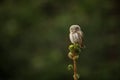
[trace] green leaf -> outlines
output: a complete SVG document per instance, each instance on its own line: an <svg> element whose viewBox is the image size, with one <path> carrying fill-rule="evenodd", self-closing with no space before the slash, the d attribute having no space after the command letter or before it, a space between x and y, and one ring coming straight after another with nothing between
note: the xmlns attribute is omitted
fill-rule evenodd
<svg viewBox="0 0 120 80"><path fill-rule="evenodd" d="M69 64L67 68L69 69L67 70L72 70L73 69L73 65L71 64Z"/></svg>

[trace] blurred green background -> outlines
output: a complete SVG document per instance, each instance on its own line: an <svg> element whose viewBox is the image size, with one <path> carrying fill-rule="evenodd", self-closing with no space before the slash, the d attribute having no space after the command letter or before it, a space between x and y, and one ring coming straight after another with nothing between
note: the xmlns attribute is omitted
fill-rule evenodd
<svg viewBox="0 0 120 80"><path fill-rule="evenodd" d="M80 80L120 80L120 37L120 33L120 17L119 0L0 0L0 80L73 80L72 76L74 71L67 71L67 65L73 62L67 57L68 51L69 53L68 46L71 44L69 40L69 27L73 24L79 24L84 32L84 43L86 47L81 54L77 64L78 68L78 72L80 75Z"/></svg>

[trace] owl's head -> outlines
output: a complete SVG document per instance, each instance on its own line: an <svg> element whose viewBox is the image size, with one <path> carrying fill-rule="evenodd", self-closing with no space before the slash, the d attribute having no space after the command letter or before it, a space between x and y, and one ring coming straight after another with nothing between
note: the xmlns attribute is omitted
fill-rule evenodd
<svg viewBox="0 0 120 80"><path fill-rule="evenodd" d="M71 25L69 30L71 31L69 32L76 32L81 30L80 26L78 25Z"/></svg>

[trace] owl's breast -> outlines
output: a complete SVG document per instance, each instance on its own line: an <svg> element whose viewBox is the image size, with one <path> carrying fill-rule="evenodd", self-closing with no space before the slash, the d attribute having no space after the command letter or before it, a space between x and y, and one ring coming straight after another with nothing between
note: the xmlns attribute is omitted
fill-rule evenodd
<svg viewBox="0 0 120 80"><path fill-rule="evenodd" d="M77 33L70 33L69 38L70 36L70 41L73 43L77 43L79 41L79 37Z"/></svg>

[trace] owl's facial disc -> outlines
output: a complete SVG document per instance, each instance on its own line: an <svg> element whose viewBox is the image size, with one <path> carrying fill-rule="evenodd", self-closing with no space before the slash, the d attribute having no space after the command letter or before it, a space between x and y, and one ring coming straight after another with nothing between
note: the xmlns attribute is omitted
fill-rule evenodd
<svg viewBox="0 0 120 80"><path fill-rule="evenodd" d="M75 28L74 27L70 27L70 32L75 32Z"/></svg>
<svg viewBox="0 0 120 80"><path fill-rule="evenodd" d="M72 25L70 28L70 32L75 32L80 30L80 26L78 25Z"/></svg>
<svg viewBox="0 0 120 80"><path fill-rule="evenodd" d="M78 27L77 25L75 28L75 31L79 31L80 29L79 25Z"/></svg>

